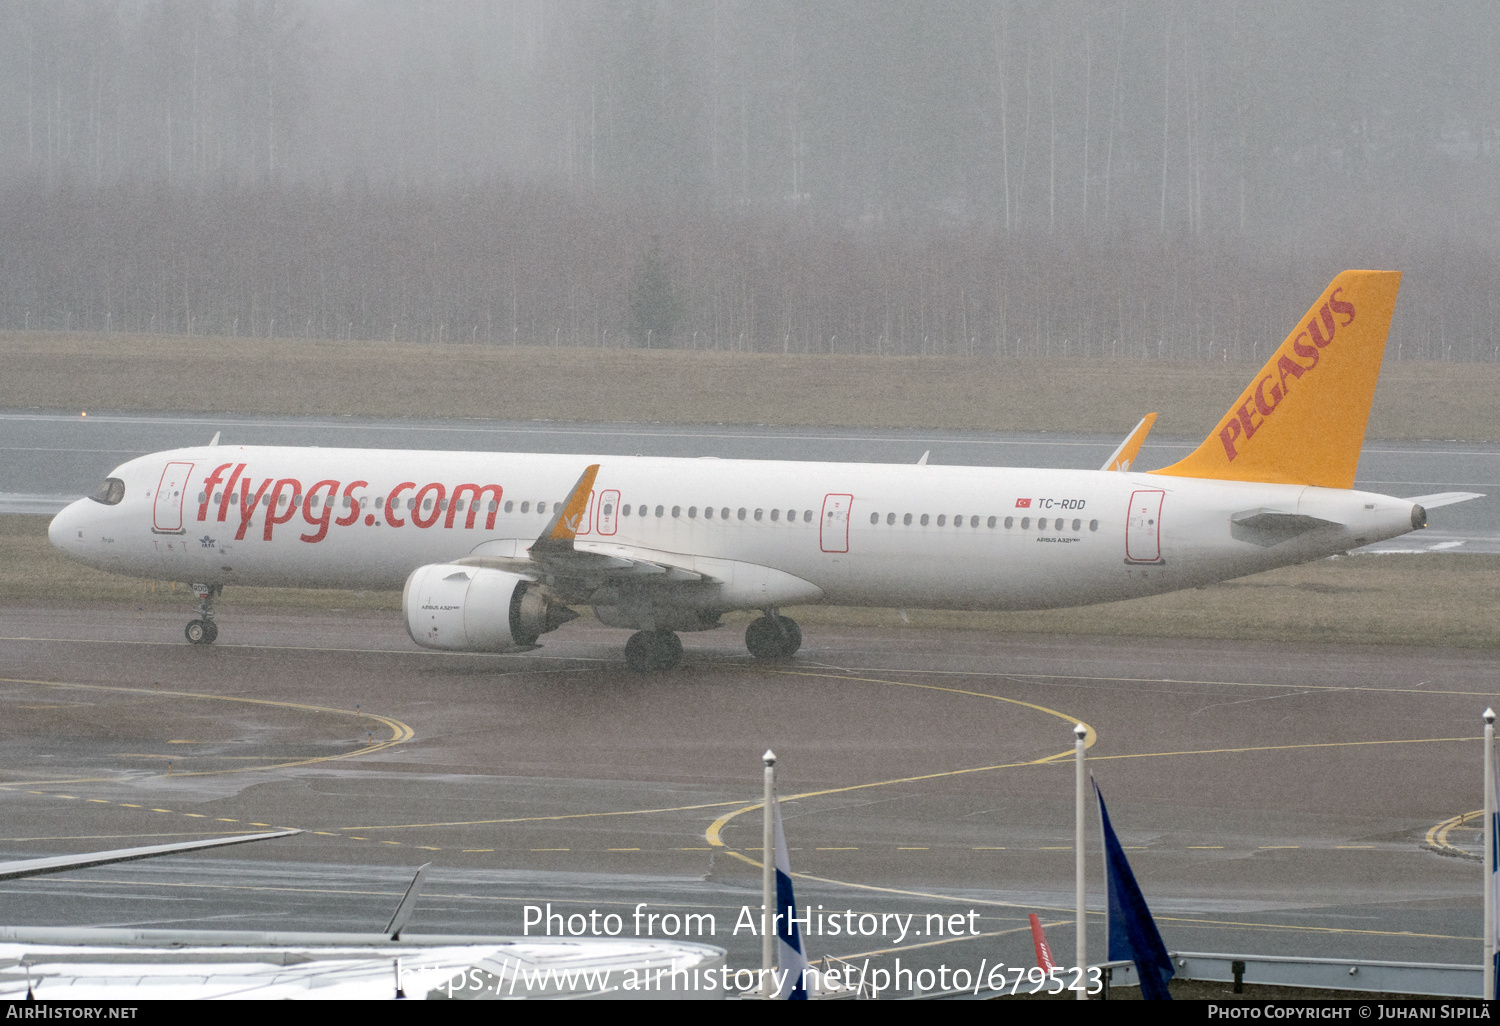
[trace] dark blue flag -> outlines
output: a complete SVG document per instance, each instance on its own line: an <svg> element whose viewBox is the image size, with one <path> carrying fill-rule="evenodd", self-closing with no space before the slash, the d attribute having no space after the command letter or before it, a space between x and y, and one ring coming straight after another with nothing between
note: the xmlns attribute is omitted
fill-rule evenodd
<svg viewBox="0 0 1500 1026"><path fill-rule="evenodd" d="M1108 960L1113 961L1129 960L1135 962L1144 1000L1171 1000L1167 982L1174 974L1171 961L1117 837L1112 828L1101 792L1095 782L1094 787L1098 801L1106 857L1108 914Z"/></svg>

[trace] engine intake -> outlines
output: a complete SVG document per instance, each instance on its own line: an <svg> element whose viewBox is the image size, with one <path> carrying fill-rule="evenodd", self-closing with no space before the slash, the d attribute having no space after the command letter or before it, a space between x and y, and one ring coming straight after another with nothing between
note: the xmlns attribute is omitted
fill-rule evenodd
<svg viewBox="0 0 1500 1026"><path fill-rule="evenodd" d="M572 610L551 601L537 584L519 575L495 569L454 564L436 564L419 567L408 578L403 591L403 609L409 636L421 647L448 651L497 652L533 645L538 637L577 617Z"/></svg>

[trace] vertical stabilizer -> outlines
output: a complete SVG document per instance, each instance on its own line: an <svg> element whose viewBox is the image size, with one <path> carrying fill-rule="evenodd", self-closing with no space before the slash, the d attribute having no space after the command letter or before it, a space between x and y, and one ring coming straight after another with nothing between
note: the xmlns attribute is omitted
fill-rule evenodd
<svg viewBox="0 0 1500 1026"><path fill-rule="evenodd" d="M1172 476L1352 488L1401 277L1398 271L1347 270L1337 276L1219 422L1218 427L1187 458L1152 473Z"/></svg>

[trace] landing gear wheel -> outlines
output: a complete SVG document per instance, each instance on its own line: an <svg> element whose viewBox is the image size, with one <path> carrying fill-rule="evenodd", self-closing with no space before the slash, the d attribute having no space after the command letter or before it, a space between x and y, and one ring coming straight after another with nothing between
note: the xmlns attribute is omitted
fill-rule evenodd
<svg viewBox="0 0 1500 1026"><path fill-rule="evenodd" d="M769 616L763 616L752 621L747 628L745 638L746 647L754 658L767 661L788 658L799 650L802 642L800 627L790 618L778 615L773 618Z"/></svg>
<svg viewBox="0 0 1500 1026"><path fill-rule="evenodd" d="M198 610L200 618L189 622L184 631L185 636L189 643L196 645L212 645L216 639L218 632L214 621L213 600L222 590L221 586L195 583L192 587L199 600Z"/></svg>
<svg viewBox="0 0 1500 1026"><path fill-rule="evenodd" d="M634 672L666 671L674 668L680 663L683 651L682 643L675 633L665 630L639 631L629 638L625 647L626 665Z"/></svg>

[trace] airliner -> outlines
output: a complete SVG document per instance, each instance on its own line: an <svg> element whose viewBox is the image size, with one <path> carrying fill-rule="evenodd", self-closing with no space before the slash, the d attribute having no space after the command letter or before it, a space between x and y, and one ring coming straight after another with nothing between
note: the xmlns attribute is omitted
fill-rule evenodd
<svg viewBox="0 0 1500 1026"><path fill-rule="evenodd" d="M50 542L69 557L113 573L191 584L201 605L184 632L190 644L213 644L219 632L212 603L226 585L401 590L405 627L416 646L450 652L524 652L587 606L604 625L634 631L623 647L627 666L641 672L671 670L683 658L679 633L715 629L728 611L761 611L746 629L745 646L756 660L787 660L801 647L801 630L782 607L816 604L971 610L1024 610L1086 605L1169 592L1315 560L1423 528L1430 508L1480 496L1459 492L1404 498L1351 490L1400 281L1399 272L1351 270L1337 276L1195 451L1171 466L1144 473L1132 469L1149 416L1101 471L816 462L216 445L177 449L127 461L50 523Z"/></svg>

